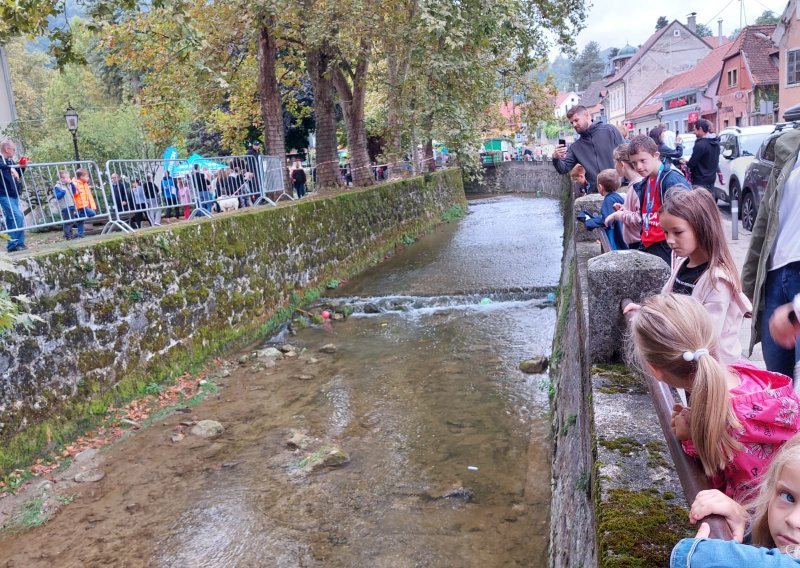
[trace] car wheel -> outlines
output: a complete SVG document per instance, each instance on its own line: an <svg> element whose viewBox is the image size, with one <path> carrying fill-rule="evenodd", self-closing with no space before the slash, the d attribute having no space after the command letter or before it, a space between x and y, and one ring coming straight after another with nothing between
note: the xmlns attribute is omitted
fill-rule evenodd
<svg viewBox="0 0 800 568"><path fill-rule="evenodd" d="M729 202L731 205L736 198L739 209L739 219L742 219L742 203L738 200L740 200L740 189L738 181L735 179L731 179L729 189Z"/></svg>
<svg viewBox="0 0 800 568"><path fill-rule="evenodd" d="M757 212L752 193L748 191L748 192L744 194L741 206L741 213L742 225L745 230L752 231L754 225Z"/></svg>

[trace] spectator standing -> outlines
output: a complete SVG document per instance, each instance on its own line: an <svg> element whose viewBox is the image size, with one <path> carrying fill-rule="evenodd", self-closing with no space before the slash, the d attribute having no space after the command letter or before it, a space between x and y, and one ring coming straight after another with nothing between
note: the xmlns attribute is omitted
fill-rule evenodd
<svg viewBox="0 0 800 568"><path fill-rule="evenodd" d="M681 160L683 153L683 147L681 143L681 138L677 136L671 138L672 142L668 143L666 140L667 133L671 134L669 130L665 130L660 126L654 128L649 132L649 136L654 140L658 148L661 160L665 165L670 166L676 161Z"/></svg>
<svg viewBox="0 0 800 568"><path fill-rule="evenodd" d="M571 108L567 113L567 117L580 138L569 147L559 145L552 155L554 168L561 174L565 174L571 171L576 164L580 164L586 169L586 177L592 188L596 188L597 175L604 169L613 169L615 165L613 157L613 150L619 145L623 143L623 139L616 127L603 123L592 123L590 115L586 107L578 105Z"/></svg>
<svg viewBox="0 0 800 568"><path fill-rule="evenodd" d="M59 172L59 182L57 182L53 189L61 214L62 221L71 221L78 218L75 202L75 196L77 189L70 179L68 170L63 170ZM75 237L73 230L75 226L75 222L68 222L63 225L63 232L65 240L71 240Z"/></svg>
<svg viewBox="0 0 800 568"><path fill-rule="evenodd" d="M793 348L786 348L775 342L770 333L769 321L773 313L781 306L791 302L800 291L800 196L800 170L797 166L800 146L800 130L789 130L778 138L775 144L775 160L769 182L758 211L742 273L743 290L753 303L752 329L750 349L761 340L764 359L769 370L792 376L796 365L800 359L800 347L795 340Z"/></svg>
<svg viewBox="0 0 800 568"><path fill-rule="evenodd" d="M247 152L247 161L246 170L252 173L255 180L256 190L261 191L262 186L261 181L262 177L260 172L261 166L261 143L257 140L253 140L250 147Z"/></svg>
<svg viewBox="0 0 800 568"><path fill-rule="evenodd" d="M27 164L27 158L22 158L19 165L12 159L16 152L16 145L10 140L4 140L0 145L0 209L5 220L6 228L10 230L8 234L7 251L11 252L26 250L24 228L24 217L19 206L19 197L22 187L21 180Z"/></svg>
<svg viewBox="0 0 800 568"><path fill-rule="evenodd" d="M209 182L205 173L199 169L199 165L196 164L190 180L194 185L200 204L200 208L210 215L214 200L214 197L209 189Z"/></svg>
<svg viewBox="0 0 800 568"><path fill-rule="evenodd" d="M179 219L178 194L175 180L171 175L169 171L165 171L164 175L161 182L162 195L167 208L165 218L172 218Z"/></svg>
<svg viewBox="0 0 800 568"><path fill-rule="evenodd" d="M147 198L144 192L144 190L139 179L137 178L132 180L132 188L131 192L135 213L131 219L131 226L135 229L141 228L141 223L145 220L144 211L147 207Z"/></svg>
<svg viewBox="0 0 800 568"><path fill-rule="evenodd" d="M133 209L133 199L128 185L123 179L122 181L117 173L113 173L111 176L112 188L112 196L115 208L120 213L129 211Z"/></svg>
<svg viewBox="0 0 800 568"><path fill-rule="evenodd" d="M298 198L302 198L306 193L306 188L307 176L299 161L296 161L290 176L293 186Z"/></svg>
<svg viewBox="0 0 800 568"><path fill-rule="evenodd" d="M94 199L89 181L90 177L88 171L84 169L79 169L75 171L76 177L71 181L76 189L74 196L75 207L79 218L83 219L95 217L97 213L97 206ZM84 221L82 220L77 222L76 226L77 232L77 238L84 238Z"/></svg>
<svg viewBox="0 0 800 568"><path fill-rule="evenodd" d="M710 121L700 118L695 124L695 131L697 138L688 165L693 185L702 186L713 193L717 175L720 153L719 139L715 136L709 135L711 128Z"/></svg>
<svg viewBox="0 0 800 568"><path fill-rule="evenodd" d="M191 214L191 191L187 180L180 178L177 181L179 202L183 207L183 211L184 219L188 220Z"/></svg>
<svg viewBox="0 0 800 568"><path fill-rule="evenodd" d="M145 182L143 186L144 193L146 198L148 211L146 213L151 226L160 226L162 212L158 198L159 194L158 189L154 182L151 174L148 174Z"/></svg>

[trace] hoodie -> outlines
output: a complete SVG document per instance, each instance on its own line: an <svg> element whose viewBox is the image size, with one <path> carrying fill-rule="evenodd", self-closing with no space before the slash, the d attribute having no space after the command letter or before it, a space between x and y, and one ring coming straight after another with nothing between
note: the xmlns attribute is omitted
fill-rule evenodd
<svg viewBox="0 0 800 568"><path fill-rule="evenodd" d="M693 184L702 186L708 188L714 187L716 178L720 154L719 138L706 135L705 137L697 139L693 148L692 155L688 163L688 167L691 173Z"/></svg>
<svg viewBox="0 0 800 568"><path fill-rule="evenodd" d="M622 137L616 127L603 123L594 123L583 133L577 141L570 145L564 160L554 159L553 164L556 170L561 174L565 174L571 171L576 164L580 164L586 169L586 178L591 187L596 187L598 173L605 169L614 169L613 150L623 142Z"/></svg>

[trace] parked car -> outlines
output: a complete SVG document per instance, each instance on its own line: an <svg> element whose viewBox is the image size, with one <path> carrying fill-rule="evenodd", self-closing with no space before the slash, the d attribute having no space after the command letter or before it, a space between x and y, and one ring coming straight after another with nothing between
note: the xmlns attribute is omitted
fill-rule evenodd
<svg viewBox="0 0 800 568"><path fill-rule="evenodd" d="M688 161L691 157L692 153L696 140L696 135L692 133L680 134L683 149L682 160Z"/></svg>
<svg viewBox="0 0 800 568"><path fill-rule="evenodd" d="M765 125L763 126L735 127L724 128L719 134L720 142L720 153L719 168L723 175L723 183L717 182L715 186L715 197L729 203L735 196L741 203L740 191L747 167L754 159L757 152L762 143L775 129L775 125Z"/></svg>
<svg viewBox="0 0 800 568"><path fill-rule="evenodd" d="M741 199L739 206L742 225L746 230L752 230L760 204L767 187L773 168L775 157L775 143L783 133L799 126L792 124L774 125L775 131L764 140L747 168L741 187Z"/></svg>

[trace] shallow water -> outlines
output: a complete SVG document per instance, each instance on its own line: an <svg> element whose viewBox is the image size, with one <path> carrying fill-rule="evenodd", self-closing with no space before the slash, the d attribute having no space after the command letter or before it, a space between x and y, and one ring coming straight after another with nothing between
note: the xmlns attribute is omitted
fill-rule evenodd
<svg viewBox="0 0 800 568"><path fill-rule="evenodd" d="M185 415L172 416L110 449L104 460L105 480L90 486L78 486L79 497L46 526L0 540L0 558L13 566L157 566L162 567L293 566L546 566L550 471L548 383L545 375L524 375L516 369L520 359L549 352L556 315L545 293L557 283L562 240L557 202L512 197L471 203L471 214L459 223L446 226L339 289L330 301L356 308L348 320L302 330L286 340L305 351L299 358L279 361L276 366L236 365L217 396L193 409L195 419L213 418L225 424L225 434L213 441L189 437L177 445L168 438ZM316 447L338 445L350 455L349 464L308 474L298 465ZM283 442L292 431L305 432L313 441L307 450L290 450ZM319 346L335 343L335 354L318 353Z"/></svg>

